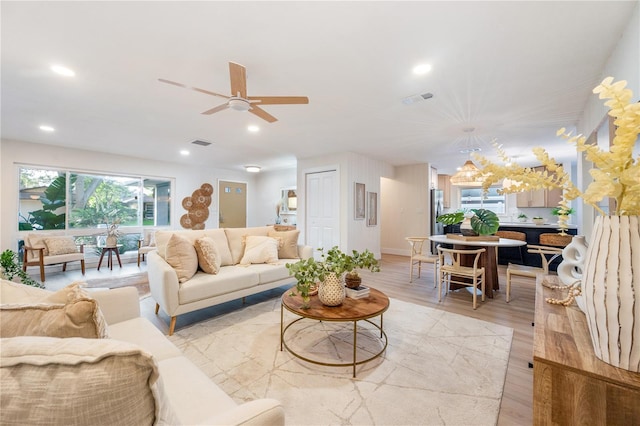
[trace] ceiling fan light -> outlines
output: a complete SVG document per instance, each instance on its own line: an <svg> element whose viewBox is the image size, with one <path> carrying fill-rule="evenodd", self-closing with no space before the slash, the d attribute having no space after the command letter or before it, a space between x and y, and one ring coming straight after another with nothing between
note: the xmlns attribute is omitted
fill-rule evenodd
<svg viewBox="0 0 640 426"><path fill-rule="evenodd" d="M246 100L239 98L233 98L228 101L228 106L232 109L239 111L248 111L250 108L250 103Z"/></svg>

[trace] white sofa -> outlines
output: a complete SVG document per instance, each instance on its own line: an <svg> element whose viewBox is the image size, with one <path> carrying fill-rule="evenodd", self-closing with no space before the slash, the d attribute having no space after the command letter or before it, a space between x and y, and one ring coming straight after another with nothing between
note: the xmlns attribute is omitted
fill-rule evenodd
<svg viewBox="0 0 640 426"><path fill-rule="evenodd" d="M217 386L196 366L186 358L182 354L151 322L141 317L138 293L134 286L116 289L91 292L91 296L96 299L107 325L109 339L130 343L150 354L155 360L164 391L161 401L169 406L156 408L156 412L160 411L169 412L171 421L159 421L156 415L155 424L205 425L284 425L284 409L278 401L271 399L261 399L241 404L237 403ZM51 394L55 390L46 390L49 394L37 401L24 400L23 418L18 423L27 424L38 421L50 424L56 424L55 413L51 412L50 417L38 419L33 418L34 413L38 412L39 404L49 397L61 397ZM6 392L2 392L2 422L15 423L17 401L9 396ZM73 391L81 393L75 386L64 387L70 393L63 396L68 410L82 410L73 404L81 404L81 400L86 399L86 395L74 395ZM3 292L2 303L21 303L15 297L15 289L3 281ZM25 298L33 300L34 296L50 294L45 290L23 286ZM82 424L82 411L72 413L76 424ZM1 354L4 344L8 348L12 339L26 339L18 337L2 339ZM91 345L93 341L98 344L105 339L79 339ZM13 294L13 300L6 301L6 286ZM78 338L58 339L58 341L72 341ZM9 389L9 382L5 382L2 389ZM49 337L30 337L30 341ZM46 377L54 384L56 377ZM119 406L115 405L107 409L117 410ZM89 410L98 410L96 406L90 406ZM30 390L20 388L21 394ZM13 414L14 422L7 418ZM7 357L3 355L2 359L5 364ZM14 373L8 373L3 380ZM2 364L2 369L9 368Z"/></svg>
<svg viewBox="0 0 640 426"><path fill-rule="evenodd" d="M294 279L290 276L285 264L312 257L314 251L311 247L297 244L299 231L276 232L272 226L245 228L231 228L204 230L157 231L155 235L157 250L148 254L148 272L151 294L156 302L156 314L160 307L170 318L169 335L173 334L177 316L186 313L205 308L285 285L294 283ZM189 279L181 283L177 272L166 260L166 247L173 234L184 237L194 244L198 238L209 237L215 242L221 261L221 265L216 275L199 270ZM243 258L245 238L249 236L282 238L297 246L297 256L278 259L268 263L244 265L239 264Z"/></svg>

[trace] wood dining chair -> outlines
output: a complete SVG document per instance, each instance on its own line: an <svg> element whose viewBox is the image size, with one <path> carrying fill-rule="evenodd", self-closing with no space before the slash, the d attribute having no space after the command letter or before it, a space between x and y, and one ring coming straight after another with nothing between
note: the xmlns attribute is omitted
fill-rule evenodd
<svg viewBox="0 0 640 426"><path fill-rule="evenodd" d="M477 308L477 297L478 287L480 287L481 295L481 300L485 301L485 268L478 265L482 254L487 250L483 248L470 250L456 249L447 249L439 245L437 248L439 260L438 288L439 302L442 302L442 288L443 282L446 286L446 293L449 292L451 283L464 286L472 287L473 309ZM461 259L464 256L473 256L473 266L462 266Z"/></svg>
<svg viewBox="0 0 640 426"><path fill-rule="evenodd" d="M527 245L528 253L535 254L540 254L542 267L536 267L509 263L506 272L507 277L506 296L506 302L510 302L511 280L513 275L535 278L539 274L547 275L549 271L549 264L558 257L562 255L562 249L558 247L554 247L534 245Z"/></svg>
<svg viewBox="0 0 640 426"><path fill-rule="evenodd" d="M413 271L416 264L418 272L417 278L420 278L421 272L422 262L430 263L433 264L434 289L437 284L438 260L438 255L435 255L428 253L429 245L429 241L428 237L406 237L406 239L409 243L411 247L410 270L410 278L409 282L413 283ZM424 242L428 242L425 247Z"/></svg>
<svg viewBox="0 0 640 426"><path fill-rule="evenodd" d="M495 235L501 238L514 239L512 240L526 241L526 234L522 232L516 231L500 230L496 231ZM503 248L505 250L509 249L514 250L512 249L517 249L519 253L520 264L524 264L523 246ZM499 259L498 255L499 249L496 245L496 262L499 263Z"/></svg>

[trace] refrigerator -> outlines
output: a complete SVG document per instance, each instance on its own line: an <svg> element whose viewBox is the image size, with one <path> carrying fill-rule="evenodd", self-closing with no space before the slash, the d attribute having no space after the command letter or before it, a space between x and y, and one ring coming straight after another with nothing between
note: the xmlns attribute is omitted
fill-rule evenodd
<svg viewBox="0 0 640 426"><path fill-rule="evenodd" d="M443 213L443 205L444 199L443 190L437 189L430 189L430 197L431 203L430 209L431 235L440 235L444 234L444 224L436 222L436 218ZM431 242L431 250L432 254L437 254L436 243Z"/></svg>

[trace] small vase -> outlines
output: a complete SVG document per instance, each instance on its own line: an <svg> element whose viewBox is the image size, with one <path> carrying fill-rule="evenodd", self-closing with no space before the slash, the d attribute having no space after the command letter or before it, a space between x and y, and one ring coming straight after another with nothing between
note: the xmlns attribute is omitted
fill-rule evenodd
<svg viewBox="0 0 640 426"><path fill-rule="evenodd" d="M318 297L323 304L329 306L337 306L343 303L346 296L345 288L340 277L334 273L329 273L325 278L325 280L320 284L318 292Z"/></svg>
<svg viewBox="0 0 640 426"><path fill-rule="evenodd" d="M583 268L582 281L582 293L584 297L587 322L595 354L601 360L616 367L635 372L640 372L640 221L638 216L601 216L596 218Z"/></svg>
<svg viewBox="0 0 640 426"><path fill-rule="evenodd" d="M310 296L308 295L301 295L302 301L301 309L309 309L310 307Z"/></svg>
<svg viewBox="0 0 640 426"><path fill-rule="evenodd" d="M106 241L106 247L115 247L117 244L117 237L113 236L107 236Z"/></svg>
<svg viewBox="0 0 640 426"><path fill-rule="evenodd" d="M557 272L559 278L564 285L571 285L582 279L582 269L588 247L584 236L574 236L569 244L562 251L563 261L558 265Z"/></svg>

